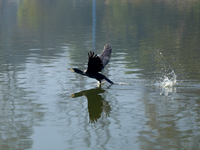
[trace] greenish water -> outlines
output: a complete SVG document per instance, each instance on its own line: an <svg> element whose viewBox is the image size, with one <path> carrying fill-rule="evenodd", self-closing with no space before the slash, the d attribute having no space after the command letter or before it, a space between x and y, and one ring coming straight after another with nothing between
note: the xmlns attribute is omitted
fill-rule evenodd
<svg viewBox="0 0 200 150"><path fill-rule="evenodd" d="M120 1L102 0L98 1L92 0L88 1L44 0L26 1L0 0L0 149L4 150L41 149L64 149L106 149L110 150L123 149L139 149L143 150L158 149L187 149L198 150L200 146L200 36L200 4L198 0L182 1L148 0L140 1L134 0ZM87 69L87 52L91 50L98 54L102 52L103 46L109 42L113 49L110 61L102 73L116 84L112 85L106 83L98 88L96 80L81 76L70 71L69 68L76 67L82 70Z"/></svg>

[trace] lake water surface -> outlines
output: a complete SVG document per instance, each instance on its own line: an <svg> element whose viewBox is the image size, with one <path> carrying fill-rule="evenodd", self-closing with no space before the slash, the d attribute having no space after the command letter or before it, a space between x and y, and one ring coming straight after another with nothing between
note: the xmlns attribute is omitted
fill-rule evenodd
<svg viewBox="0 0 200 150"><path fill-rule="evenodd" d="M79 0L0 0L0 150L21 150L26 149L41 150L96 149L114 150L118 149L131 150L171 149L176 150L198 150L200 146L200 15L200 0L146 0L142 1L134 0L89 0L85 1ZM97 87L97 81L71 72L69 68L76 67L82 70L86 70L88 58L87 53L91 50L98 54L102 52L105 43L111 44L113 50L110 61L102 73L116 84L111 85L107 82Z"/></svg>

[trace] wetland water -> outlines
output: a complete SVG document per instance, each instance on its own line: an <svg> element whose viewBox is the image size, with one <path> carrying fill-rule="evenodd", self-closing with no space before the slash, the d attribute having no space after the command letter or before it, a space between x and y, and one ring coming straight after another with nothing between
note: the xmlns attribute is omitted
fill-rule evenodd
<svg viewBox="0 0 200 150"><path fill-rule="evenodd" d="M40 149L44 150L65 149L106 149L110 150L123 149L140 149L144 150L157 149L185 149L198 150L200 146L200 38L200 2L196 0L176 0L172 1L164 0L147 0L143 1L131 0L123 1L117 0L113 1L109 0L92 1L40 0L29 1L25 0L16 1L12 0L0 0L0 149L5 150ZM76 67L83 70L87 67L87 52L92 50L99 55L102 51L103 47L106 43L110 43L113 50L110 61L102 73L116 84L110 86L107 82L98 88L96 80L73 73L68 68Z"/></svg>

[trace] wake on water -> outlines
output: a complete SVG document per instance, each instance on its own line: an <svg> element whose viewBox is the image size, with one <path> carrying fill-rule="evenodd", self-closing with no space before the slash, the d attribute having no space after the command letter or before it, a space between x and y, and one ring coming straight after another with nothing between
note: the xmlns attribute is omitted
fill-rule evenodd
<svg viewBox="0 0 200 150"><path fill-rule="evenodd" d="M153 83L154 81L153 85L158 86L156 87L167 88L171 88L176 85L177 79L176 81L177 76L173 70L171 72L158 79L156 79L156 83L154 79ZM101 87L100 86L105 84L106 82L107 81L102 81L101 83L97 81L97 87ZM127 83L122 82L116 83L116 82L113 84L117 85L115 84L120 85L132 85Z"/></svg>

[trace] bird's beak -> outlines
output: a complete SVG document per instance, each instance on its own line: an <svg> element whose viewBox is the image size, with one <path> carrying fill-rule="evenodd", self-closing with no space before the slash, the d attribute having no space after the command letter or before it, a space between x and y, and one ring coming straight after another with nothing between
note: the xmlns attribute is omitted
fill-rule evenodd
<svg viewBox="0 0 200 150"><path fill-rule="evenodd" d="M74 94L71 94L72 99L74 96Z"/></svg>
<svg viewBox="0 0 200 150"><path fill-rule="evenodd" d="M71 71L74 72L74 71L71 67Z"/></svg>

